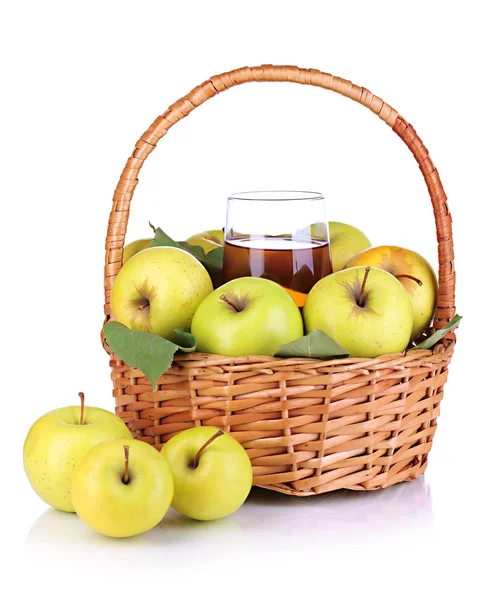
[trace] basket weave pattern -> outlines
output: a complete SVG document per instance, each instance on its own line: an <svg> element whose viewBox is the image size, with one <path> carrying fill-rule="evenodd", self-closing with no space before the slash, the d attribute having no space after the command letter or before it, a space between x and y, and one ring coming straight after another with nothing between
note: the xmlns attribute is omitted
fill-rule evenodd
<svg viewBox="0 0 491 600"><path fill-rule="evenodd" d="M424 472L436 427L436 423L456 336L449 332L433 350L417 350L370 359L353 358L324 361L309 359L278 359L264 356L230 357L200 354L177 355L171 369L159 379L156 392L140 371L124 364L109 350L117 414L125 421L135 437L159 448L173 435L187 428L203 425L217 426L233 435L246 449L252 461L255 485L294 495L311 495L343 488L365 490L382 488L403 481L414 479ZM451 219L441 181L425 147L413 128L390 106L367 90L342 79L316 70L287 66L264 65L260 67L247 67L210 78L172 106L154 122L137 143L115 190L106 243L105 284L105 321L111 319L110 299L113 282L122 265L122 255L131 201L143 163L169 128L206 100L235 85L255 81L281 81L315 85L344 95L367 107L389 125L411 150L425 179L433 206L437 232L439 267L439 292L434 324L438 330L455 316L455 279Z"/></svg>

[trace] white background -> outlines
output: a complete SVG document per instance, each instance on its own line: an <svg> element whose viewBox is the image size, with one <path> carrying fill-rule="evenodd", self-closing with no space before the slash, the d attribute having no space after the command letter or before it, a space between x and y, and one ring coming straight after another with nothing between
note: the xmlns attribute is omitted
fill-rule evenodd
<svg viewBox="0 0 491 600"><path fill-rule="evenodd" d="M61 597L185 597L198 589L196 597L343 597L440 597L453 591L480 599L488 594L489 484L490 393L487 329L491 292L488 263L490 238L489 203L489 31L483 2L229 2L18 2L4 6L0 20L1 80L1 302L3 360L1 398L1 545L8 558L3 564L17 591ZM108 361L98 338L103 319L104 242L113 189L135 142L157 115L207 77L236 67L264 63L293 64L325 70L365 86L395 107L418 130L441 174L453 213L459 313L464 315L427 475L416 482L373 493L333 493L316 498L294 499L257 491L240 511L225 521L208 524L187 522L171 512L158 529L128 541L102 539L73 516L49 510L30 488L22 469L22 444L32 422L49 409L76 403L78 390L85 391L88 403L113 410ZM362 227L374 244L393 243L418 250L436 266L436 241L430 201L417 166L403 142L369 111L345 98L314 88L284 84L249 84L215 97L173 128L145 164L133 203L128 240L149 235L148 219L180 239L202 229L223 227L226 194L242 190L286 188L322 191L329 200L329 217Z"/></svg>

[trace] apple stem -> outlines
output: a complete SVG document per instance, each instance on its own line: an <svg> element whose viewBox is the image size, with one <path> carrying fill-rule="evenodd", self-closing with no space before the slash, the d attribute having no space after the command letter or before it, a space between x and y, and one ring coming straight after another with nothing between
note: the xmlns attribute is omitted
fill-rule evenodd
<svg viewBox="0 0 491 600"><path fill-rule="evenodd" d="M218 430L199 450L196 455L193 462L193 468L195 469L198 467L199 461L203 452L213 441L225 433L221 430Z"/></svg>
<svg viewBox="0 0 491 600"><path fill-rule="evenodd" d="M414 281L420 286L424 285L423 284L423 282L419 279L411 275L407 274L398 274L394 276L399 279L400 278L408 278Z"/></svg>
<svg viewBox="0 0 491 600"><path fill-rule="evenodd" d="M146 298L143 302L138 305L138 310L143 310L149 307L150 304L148 300Z"/></svg>
<svg viewBox="0 0 491 600"><path fill-rule="evenodd" d="M366 284L371 267L367 266L365 269L365 272L363 280L361 285L359 299L360 306L363 306L363 296L365 289Z"/></svg>
<svg viewBox="0 0 491 600"><path fill-rule="evenodd" d="M124 445L124 449L125 467L124 473L123 480L122 480L124 484L128 484L129 480L129 447L128 445Z"/></svg>
<svg viewBox="0 0 491 600"><path fill-rule="evenodd" d="M222 300L225 302L235 310L236 312L240 312L240 308L226 297L223 293L220 297L220 300Z"/></svg>
<svg viewBox="0 0 491 600"><path fill-rule="evenodd" d="M80 425L82 425L84 424L85 412L85 399L84 394L83 392L79 392L80 402L81 402L80 421Z"/></svg>

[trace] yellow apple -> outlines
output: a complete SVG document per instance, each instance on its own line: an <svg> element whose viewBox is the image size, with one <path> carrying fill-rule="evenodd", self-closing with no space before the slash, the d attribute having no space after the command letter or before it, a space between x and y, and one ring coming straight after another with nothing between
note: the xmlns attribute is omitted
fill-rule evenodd
<svg viewBox="0 0 491 600"><path fill-rule="evenodd" d="M224 245L224 234L223 230L208 230L194 235L185 240L188 244L200 246L207 253L215 249Z"/></svg>
<svg viewBox="0 0 491 600"><path fill-rule="evenodd" d="M317 282L307 296L303 311L304 321L308 333L319 328L326 333L354 357L366 357L373 358L380 355L405 351L409 343L413 324L411 301L403 285L393 276L381 269L374 268L354 267L330 275Z"/></svg>
<svg viewBox="0 0 491 600"><path fill-rule="evenodd" d="M362 231L351 225L339 222L329 222L329 229L330 247L333 270L334 273L344 268L349 259L361 251L371 246L371 243ZM312 235L325 239L325 224L319 223L311 225L310 230Z"/></svg>
<svg viewBox="0 0 491 600"><path fill-rule="evenodd" d="M245 501L250 491L253 477L251 462L244 448L231 436L214 427L202 426L183 431L173 437L163 446L161 453L168 461L173 474L175 490L172 505L175 510L188 517L199 520L215 520L229 515L237 510Z"/></svg>
<svg viewBox="0 0 491 600"><path fill-rule="evenodd" d="M174 247L153 247L137 253L123 266L116 277L112 292L111 306L114 318L133 330L153 333L172 340L175 328L185 328L190 326L193 315L204 298L214 290L209 274L200 262L188 252Z"/></svg>
<svg viewBox="0 0 491 600"><path fill-rule="evenodd" d="M112 440L99 444L91 449L78 465L73 475L72 494L73 503L78 516L94 530L105 535L118 538L134 536L149 530L162 520L170 505L174 489L172 473L169 465L161 453L148 444L137 440Z"/></svg>
<svg viewBox="0 0 491 600"><path fill-rule="evenodd" d="M124 246L123 253L123 264L127 262L130 258L139 252L145 249L149 248L154 238L150 238L148 239L139 239L132 242Z"/></svg>
<svg viewBox="0 0 491 600"><path fill-rule="evenodd" d="M355 256L348 262L347 267L360 266L371 266L383 269L398 278L407 291L411 299L413 314L413 324L412 339L416 339L430 326L436 306L438 291L438 282L434 271L426 259L414 251L395 246L378 246L364 251Z"/></svg>
<svg viewBox="0 0 491 600"><path fill-rule="evenodd" d="M81 394L82 405L56 409L47 413L36 421L31 428L24 443L24 467L30 483L37 494L48 504L55 508L68 512L74 512L71 496L72 476L76 466L92 447L103 441L114 438L132 439L132 435L122 420L114 414L99 408L84 406L83 394Z"/></svg>
<svg viewBox="0 0 491 600"><path fill-rule="evenodd" d="M250 355L273 355L280 347L302 336L303 332L302 316L292 296L278 284L272 281L256 277L243 277L232 280L218 288L201 303L192 320L191 333L197 338L197 351L231 356Z"/></svg>

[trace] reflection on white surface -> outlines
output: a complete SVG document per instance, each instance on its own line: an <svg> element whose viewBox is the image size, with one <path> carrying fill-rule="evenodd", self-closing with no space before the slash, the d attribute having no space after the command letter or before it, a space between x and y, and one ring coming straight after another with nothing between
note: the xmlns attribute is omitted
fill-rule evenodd
<svg viewBox="0 0 491 600"><path fill-rule="evenodd" d="M258 561L272 554L276 557L296 551L320 551L328 557L347 547L350 552L366 553L396 537L412 538L423 533L430 534L433 527L432 499L429 487L422 477L413 482L395 485L385 490L366 492L339 491L315 497L297 498L255 488L244 506L236 513L228 518L213 522L197 522L188 519L171 510L157 527L143 535L123 540L107 538L93 532L75 515L48 509L34 522L26 539L24 552L26 567L61 564L79 568L82 559L85 567L103 571L111 565L120 569L123 564L139 564L141 568L155 569L158 565L165 572L174 574L189 567L189 561L199 555L200 559L195 566L195 573L206 569L211 561L219 561L221 567L232 567L243 560Z"/></svg>

